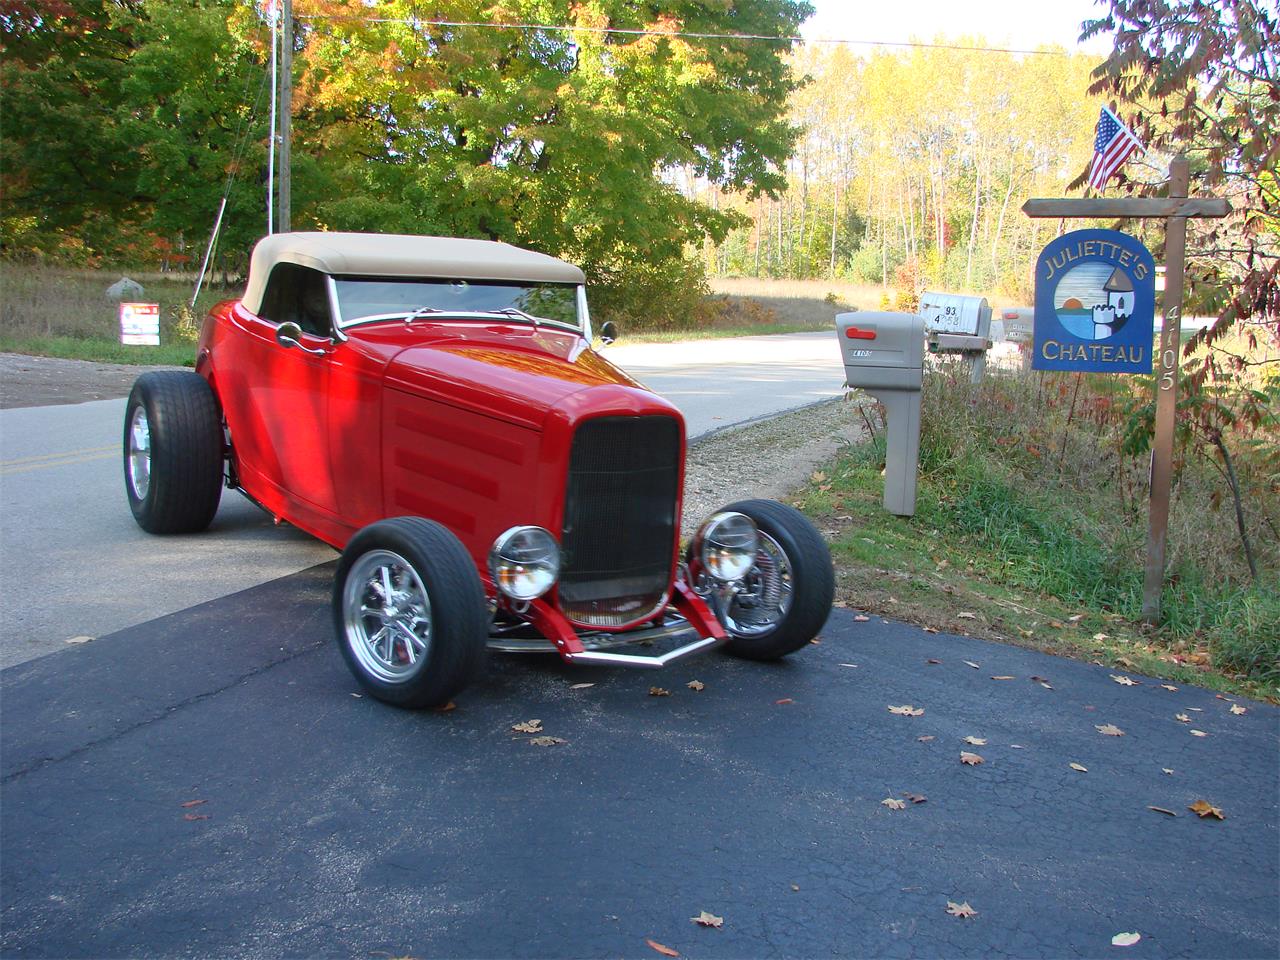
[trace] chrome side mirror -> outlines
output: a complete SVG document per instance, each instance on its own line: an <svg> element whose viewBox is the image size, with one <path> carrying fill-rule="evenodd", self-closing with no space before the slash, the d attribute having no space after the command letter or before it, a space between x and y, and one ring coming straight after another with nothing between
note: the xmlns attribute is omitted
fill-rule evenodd
<svg viewBox="0 0 1280 960"><path fill-rule="evenodd" d="M618 326L612 321L606 321L602 326L600 330L600 338L603 345L609 345L618 339L619 333Z"/></svg>
<svg viewBox="0 0 1280 960"><path fill-rule="evenodd" d="M302 334L301 328L296 322L288 321L279 325L275 334L275 340L282 347L288 349L297 348L309 354L320 356L326 355L326 350L308 347L301 343L300 338Z"/></svg>

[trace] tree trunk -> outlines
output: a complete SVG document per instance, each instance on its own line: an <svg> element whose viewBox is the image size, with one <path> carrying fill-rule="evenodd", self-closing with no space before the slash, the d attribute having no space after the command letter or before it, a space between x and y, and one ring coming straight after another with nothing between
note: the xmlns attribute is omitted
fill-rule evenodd
<svg viewBox="0 0 1280 960"><path fill-rule="evenodd" d="M1246 528L1243 510L1241 494L1232 459L1220 435L1216 433L1212 438L1223 459L1232 493L1238 530L1241 540L1253 582L1257 586L1259 577L1256 562Z"/></svg>

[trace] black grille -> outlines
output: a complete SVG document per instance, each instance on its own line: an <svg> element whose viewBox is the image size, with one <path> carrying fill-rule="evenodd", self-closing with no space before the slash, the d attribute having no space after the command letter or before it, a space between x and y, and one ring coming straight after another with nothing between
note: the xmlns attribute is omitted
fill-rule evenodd
<svg viewBox="0 0 1280 960"><path fill-rule="evenodd" d="M675 538L681 432L675 419L664 416L598 418L583 423L574 435L566 491L559 593L562 610L574 622L596 626L617 626L640 619L658 607L668 587Z"/></svg>

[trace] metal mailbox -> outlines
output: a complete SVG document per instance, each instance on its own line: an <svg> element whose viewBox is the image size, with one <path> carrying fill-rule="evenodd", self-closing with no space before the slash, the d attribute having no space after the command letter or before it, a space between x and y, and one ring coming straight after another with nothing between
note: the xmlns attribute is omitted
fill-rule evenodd
<svg viewBox="0 0 1280 960"><path fill-rule="evenodd" d="M990 347L991 308L985 298L930 292L924 292L920 299L920 313L924 317L931 351L961 354L970 362L972 383L980 382L985 368L986 352Z"/></svg>
<svg viewBox="0 0 1280 960"><path fill-rule="evenodd" d="M837 314L836 325L848 386L871 392L886 409L886 460L883 504L886 510L900 516L914 515L917 483L925 329L925 319L915 314L858 312Z"/></svg>

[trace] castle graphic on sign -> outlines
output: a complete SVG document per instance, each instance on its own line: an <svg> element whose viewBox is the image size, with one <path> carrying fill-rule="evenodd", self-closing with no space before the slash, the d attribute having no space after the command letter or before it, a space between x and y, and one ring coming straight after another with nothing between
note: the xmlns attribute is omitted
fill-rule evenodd
<svg viewBox="0 0 1280 960"><path fill-rule="evenodd" d="M1152 324L1154 312L1154 264L1149 253L1135 238L1113 231L1087 230L1073 232L1055 239L1042 251L1036 266L1036 297L1033 368L1040 369L1069 369L1105 372L1149 372L1151 365Z"/></svg>

